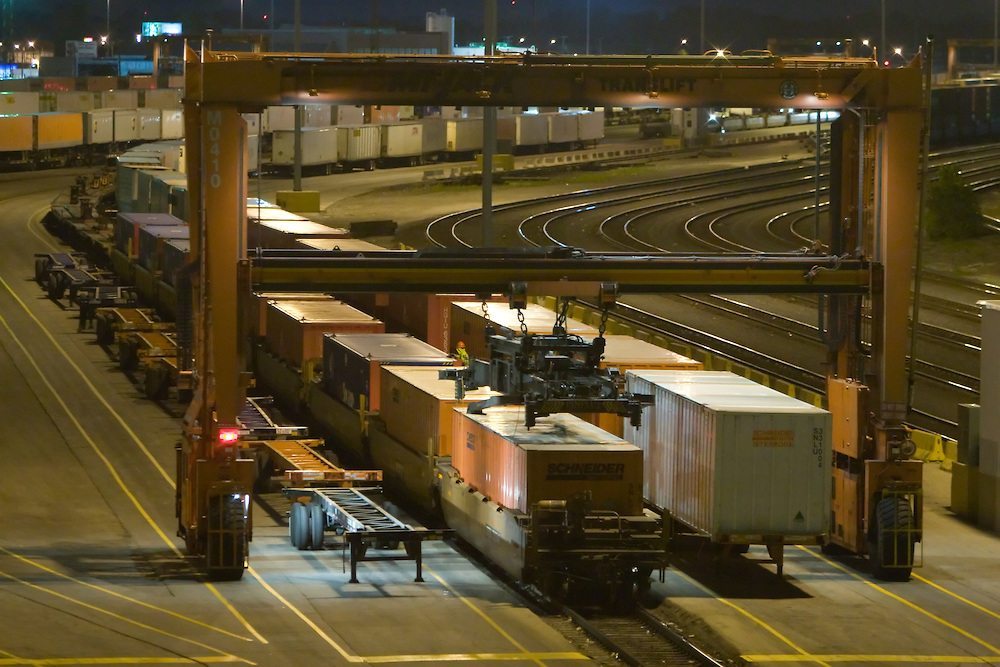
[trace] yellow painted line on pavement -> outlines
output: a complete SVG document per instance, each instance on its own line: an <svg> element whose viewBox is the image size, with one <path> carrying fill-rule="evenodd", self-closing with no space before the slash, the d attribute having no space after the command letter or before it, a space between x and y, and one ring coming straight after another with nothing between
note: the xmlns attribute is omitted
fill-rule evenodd
<svg viewBox="0 0 1000 667"><path fill-rule="evenodd" d="M39 591L96 612L103 614L120 621L166 637L202 648L220 655L235 658L232 654L199 641L181 636L103 608L46 587L25 580L1 570L0 575L34 590ZM256 664L245 660L236 658L241 662L247 664Z"/></svg>
<svg viewBox="0 0 1000 667"><path fill-rule="evenodd" d="M76 578L58 571L44 564L11 551L0 545L0 553L6 554L18 560L56 576L81 585L170 616L205 628L242 641L253 641L252 638L243 636L198 620L185 615L132 597L118 592L112 589Z"/></svg>
<svg viewBox="0 0 1000 667"><path fill-rule="evenodd" d="M590 660L578 652L550 652L516 653L478 653L456 654L429 654L366 656L363 661L372 664L428 662L431 663L446 662L501 661L548 660Z"/></svg>
<svg viewBox="0 0 1000 667"><path fill-rule="evenodd" d="M947 628L982 646L1000 657L1000 649L971 633L912 602L865 578L843 566L829 559L817 552L798 544L799 549L864 583L875 590L910 608L924 615Z"/></svg>
<svg viewBox="0 0 1000 667"><path fill-rule="evenodd" d="M674 570L676 574L708 596L729 607L759 626L795 651L801 661L812 662L822 665L828 665L824 660L813 656L767 622L740 606L727 599L720 597L699 582L679 570Z"/></svg>
<svg viewBox="0 0 1000 667"><path fill-rule="evenodd" d="M918 574L914 573L910 576L915 579L929 585L937 590L946 594L988 615L1000 620L1000 614L974 602Z"/></svg>
<svg viewBox="0 0 1000 667"><path fill-rule="evenodd" d="M859 654L827 654L807 656L796 654L751 654L740 656L744 661L752 663L779 662L786 663L811 661L815 659L830 663L852 662L907 663L989 664L1000 664L1000 657L994 656L948 655L899 655Z"/></svg>
<svg viewBox="0 0 1000 667"><path fill-rule="evenodd" d="M122 657L109 657L44 658L36 659L19 658L13 659L0 659L0 666L18 666L23 665L45 667L51 666L94 665L162 665L191 664L220 664L243 663L243 660L232 656L193 656L188 658L176 656L170 657L126 656Z"/></svg>
<svg viewBox="0 0 1000 667"><path fill-rule="evenodd" d="M26 226L31 234L54 252L61 252L64 251L54 244L48 239L39 234L35 228L37 224L52 207L46 207L38 211L28 219Z"/></svg>
<svg viewBox="0 0 1000 667"><path fill-rule="evenodd" d="M34 357L15 333L5 318L0 314L0 323L24 355L37 374L39 378L103 464L120 489L130 501L140 515L167 546L178 558L183 559L183 554L152 518L138 499L129 488L112 463L69 408L42 371ZM211 582L202 582L206 587L257 640L266 644L266 640L229 601L225 599ZM52 339L51 335L10 288L4 279L0 277L0 282L18 301L25 310L46 333ZM174 487L173 481L168 477L169 484ZM58 346L53 338L52 342Z"/></svg>

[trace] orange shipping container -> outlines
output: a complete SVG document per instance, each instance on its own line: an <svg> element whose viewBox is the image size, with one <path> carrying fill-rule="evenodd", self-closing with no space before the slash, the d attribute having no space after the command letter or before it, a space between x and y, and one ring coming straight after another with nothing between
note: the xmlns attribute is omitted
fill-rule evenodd
<svg viewBox="0 0 1000 667"><path fill-rule="evenodd" d="M0 115L0 152L13 151L33 151L33 117L29 115Z"/></svg>
<svg viewBox="0 0 1000 667"><path fill-rule="evenodd" d="M485 358L487 350L485 335L486 320L483 315L481 303L462 303L452 303L451 312L450 343L453 347L460 339L464 342L471 358ZM556 317L554 312L535 304L530 304L522 311L529 334L550 334ZM489 317L498 335L521 332L516 310L509 309L508 304L496 304L488 307ZM577 320L567 319L567 333L582 335L585 339L598 336L598 330Z"/></svg>
<svg viewBox="0 0 1000 667"><path fill-rule="evenodd" d="M394 293L389 296L388 324L418 337L438 348L453 354L454 348L450 335L452 302L468 302L481 310L481 301L475 301L464 295ZM489 308L507 308L505 299L501 297L491 297L490 301L503 301L504 305L493 305Z"/></svg>
<svg viewBox="0 0 1000 667"><path fill-rule="evenodd" d="M472 391L468 391L462 400L455 399L455 381L439 379L438 372L448 367L417 367L383 366L380 370L381 379L380 416L389 435L413 451L432 457L446 457L452 454L452 433L454 408L465 408L469 404L498 394L485 387Z"/></svg>
<svg viewBox="0 0 1000 667"><path fill-rule="evenodd" d="M321 301L325 300L336 301L333 297L324 293L280 292L254 292L252 301L255 305L257 315L254 319L256 330L251 333L256 336L265 336L267 328L267 311L268 302L285 300L298 301Z"/></svg>
<svg viewBox="0 0 1000 667"><path fill-rule="evenodd" d="M35 115L35 150L53 149L79 146L83 146L83 113L62 113L54 112Z"/></svg>
<svg viewBox="0 0 1000 667"><path fill-rule="evenodd" d="M305 361L322 358L323 333L384 333L384 323L346 304L336 301L308 301L272 301L268 303L266 323L267 341L270 348L278 357L300 368Z"/></svg>
<svg viewBox="0 0 1000 667"><path fill-rule="evenodd" d="M648 342L622 335L607 335L605 353L600 364L602 368L616 368L624 374L627 370L703 370L703 365L699 362ZM624 437L626 422L622 416L609 413L587 413L578 415L589 422L619 437Z"/></svg>
<svg viewBox="0 0 1000 667"><path fill-rule="evenodd" d="M562 414L546 417L529 430L524 425L523 407L491 408L482 415L470 415L459 409L453 412L453 433L455 445L452 455L452 464L468 484L500 505L526 514L535 503L544 500L565 500L586 492L591 493L592 509L616 512L625 515L642 514L643 459L639 449L571 415Z"/></svg>

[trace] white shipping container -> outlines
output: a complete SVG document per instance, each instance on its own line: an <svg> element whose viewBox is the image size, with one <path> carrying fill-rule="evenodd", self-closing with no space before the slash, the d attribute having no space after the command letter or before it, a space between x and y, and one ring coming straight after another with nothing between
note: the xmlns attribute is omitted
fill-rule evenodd
<svg viewBox="0 0 1000 667"><path fill-rule="evenodd" d="M726 371L628 371L627 386L629 391L654 395L654 406L644 411L642 426L625 430L625 437L644 451L644 497L654 504L672 512L674 517L717 542L750 543L768 537L782 537L786 543L807 542L828 532L831 500L831 416L827 412Z"/></svg>
<svg viewBox="0 0 1000 667"><path fill-rule="evenodd" d="M590 111L584 110L576 113L578 141L596 141L605 137L605 118L603 110Z"/></svg>
<svg viewBox="0 0 1000 667"><path fill-rule="evenodd" d="M114 141L114 110L93 110L84 112L84 141L86 145L97 144L106 144Z"/></svg>
<svg viewBox="0 0 1000 667"><path fill-rule="evenodd" d="M182 106L182 90L171 88L164 88L162 89L154 89L141 91L143 99L143 107L147 108L164 109L175 109Z"/></svg>
<svg viewBox="0 0 1000 667"><path fill-rule="evenodd" d="M40 113L40 97L38 92L2 92L0 95L0 115L31 114Z"/></svg>
<svg viewBox="0 0 1000 667"><path fill-rule="evenodd" d="M99 102L98 103L99 108L128 109L134 109L139 108L139 90L109 90L98 93Z"/></svg>
<svg viewBox="0 0 1000 667"><path fill-rule="evenodd" d="M749 116L745 118L744 128L748 130L760 129L764 128L765 123L765 119L760 116Z"/></svg>
<svg viewBox="0 0 1000 667"><path fill-rule="evenodd" d="M90 92L79 91L75 92L59 92L48 93L51 97L51 110L68 112L77 111L88 111L95 108L95 103L94 94Z"/></svg>
<svg viewBox="0 0 1000 667"><path fill-rule="evenodd" d="M425 118L421 120L423 126L422 133L423 146L421 151L424 155L443 152L446 147L447 138L446 123L442 118Z"/></svg>
<svg viewBox="0 0 1000 667"><path fill-rule="evenodd" d="M338 158L337 141L337 129L328 127L303 129L301 138L302 160L302 165L309 166L331 164L336 163ZM289 166L294 164L295 131L274 130L273 135L271 164L283 166Z"/></svg>
<svg viewBox="0 0 1000 667"><path fill-rule="evenodd" d="M766 117L766 126L770 128L773 127L781 127L788 124L788 114L782 113L777 114L768 114Z"/></svg>
<svg viewBox="0 0 1000 667"><path fill-rule="evenodd" d="M548 122L545 116L537 114L518 114L513 117L514 121L514 146L534 146L546 144L548 140Z"/></svg>
<svg viewBox="0 0 1000 667"><path fill-rule="evenodd" d="M731 117L722 119L722 127L728 132L744 130L744 117L740 116Z"/></svg>
<svg viewBox="0 0 1000 667"><path fill-rule="evenodd" d="M155 108L142 108L137 110L137 118L139 138L143 140L149 140L153 141L161 139L162 125L162 115L160 110Z"/></svg>
<svg viewBox="0 0 1000 667"><path fill-rule="evenodd" d="M331 123L338 126L347 125L359 125L364 123L364 107L360 105L331 105Z"/></svg>
<svg viewBox="0 0 1000 667"><path fill-rule="evenodd" d="M422 136L423 125L419 123L403 123L381 125L381 157L386 158L411 157L420 155L422 151Z"/></svg>
<svg viewBox="0 0 1000 667"><path fill-rule="evenodd" d="M365 125L337 127L338 145L338 156L341 161L347 163L375 160L379 157L381 148L381 132L379 126Z"/></svg>
<svg viewBox="0 0 1000 667"><path fill-rule="evenodd" d="M136 109L114 109L114 141L119 142L135 141L139 139L138 115Z"/></svg>
<svg viewBox="0 0 1000 667"><path fill-rule="evenodd" d="M460 153L481 150L483 146L483 119L456 119L447 121L446 151Z"/></svg>
<svg viewBox="0 0 1000 667"><path fill-rule="evenodd" d="M981 301L982 343L981 357L980 418L980 456L979 465L981 473L1000 478L1000 375L997 371L1000 366L1000 300ZM996 518L1000 522L1000 513Z"/></svg>
<svg viewBox="0 0 1000 667"><path fill-rule="evenodd" d="M267 118L267 129L273 132L295 130L294 106L270 106L266 108ZM324 128L331 126L331 112L330 105L322 104L304 104L302 108L302 128Z"/></svg>
<svg viewBox="0 0 1000 667"><path fill-rule="evenodd" d="M577 142L577 122L575 114L566 112L540 114L547 118L548 128L548 142L555 144Z"/></svg>
<svg viewBox="0 0 1000 667"><path fill-rule="evenodd" d="M179 139L184 137L184 123L183 110L178 108L176 109L161 109L161 137L164 139Z"/></svg>
<svg viewBox="0 0 1000 667"><path fill-rule="evenodd" d="M247 149L248 147L247 168L248 173L255 173L259 171L260 165L260 144L259 135L255 134L250 134L248 136Z"/></svg>
<svg viewBox="0 0 1000 667"><path fill-rule="evenodd" d="M243 113L241 115L244 121L247 125L247 132L251 135L260 133L260 129L262 117L262 114L252 113Z"/></svg>

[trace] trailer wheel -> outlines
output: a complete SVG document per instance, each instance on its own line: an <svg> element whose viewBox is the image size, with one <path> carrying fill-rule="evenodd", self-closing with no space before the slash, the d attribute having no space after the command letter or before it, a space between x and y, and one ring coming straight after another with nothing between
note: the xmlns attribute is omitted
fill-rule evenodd
<svg viewBox="0 0 1000 667"><path fill-rule="evenodd" d="M58 273L50 272L48 275L48 283L47 292L49 297L54 300L58 300L62 298L65 292L65 286Z"/></svg>
<svg viewBox="0 0 1000 667"><path fill-rule="evenodd" d="M319 550L323 548L324 538L324 532L326 525L326 516L322 507L316 503L311 503L307 506L308 514L309 541L312 549Z"/></svg>
<svg viewBox="0 0 1000 667"><path fill-rule="evenodd" d="M291 508L289 522L289 527L290 539L292 546L299 550L304 550L308 548L310 544L309 519L309 511L306 505L298 502L293 502Z"/></svg>
<svg viewBox="0 0 1000 667"><path fill-rule="evenodd" d="M873 575L879 579L890 581L908 581L911 575L914 551L915 525L912 508L906 498L891 496L882 498L876 506L876 532L870 554Z"/></svg>
<svg viewBox="0 0 1000 667"><path fill-rule="evenodd" d="M217 581L233 581L241 579L244 572L247 553L247 518L241 495L223 494L214 496L209 500L208 517L209 526L218 526L223 530L217 535L209 533L205 552L209 567L208 572L210 578Z"/></svg>
<svg viewBox="0 0 1000 667"><path fill-rule="evenodd" d="M42 284L44 278L45 278L47 258L36 258L34 265L34 273L36 282Z"/></svg>

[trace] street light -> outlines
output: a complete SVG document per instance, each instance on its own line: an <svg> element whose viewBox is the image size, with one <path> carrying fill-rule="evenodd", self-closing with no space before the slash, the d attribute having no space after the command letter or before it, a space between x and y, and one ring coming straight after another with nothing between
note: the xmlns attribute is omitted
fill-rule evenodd
<svg viewBox="0 0 1000 667"><path fill-rule="evenodd" d="M106 29L105 34L110 36L110 0L106 0Z"/></svg>
<svg viewBox="0 0 1000 667"><path fill-rule="evenodd" d="M243 31L244 27L244 0L240 0L240 30Z"/></svg>

